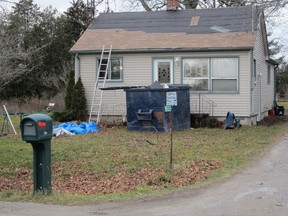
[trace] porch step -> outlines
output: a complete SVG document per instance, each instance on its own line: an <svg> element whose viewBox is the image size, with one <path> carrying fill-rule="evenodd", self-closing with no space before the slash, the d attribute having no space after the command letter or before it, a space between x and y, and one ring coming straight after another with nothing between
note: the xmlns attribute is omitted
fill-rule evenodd
<svg viewBox="0 0 288 216"><path fill-rule="evenodd" d="M208 116L210 115L206 113L198 114L192 114L194 113L190 114L190 118L191 128L201 128L205 127L212 128L219 127L219 124L223 124L222 123L218 121L215 117L211 116Z"/></svg>

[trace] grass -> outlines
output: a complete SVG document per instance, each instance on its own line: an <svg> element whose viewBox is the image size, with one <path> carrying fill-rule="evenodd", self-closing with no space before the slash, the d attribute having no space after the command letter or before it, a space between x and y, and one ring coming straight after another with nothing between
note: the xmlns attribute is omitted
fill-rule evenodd
<svg viewBox="0 0 288 216"><path fill-rule="evenodd" d="M100 176L114 176L118 173L123 172L134 173L141 169L157 168L161 167L165 170L169 170L169 145L170 137L168 133L128 132L126 128L114 128L102 129L99 133L56 138L52 138L52 189L54 180L65 181L71 178L72 174L89 175L96 174ZM209 178L192 183L189 187L199 186L226 178L257 159L265 152L284 134L288 127L287 123L278 123L269 127L263 126L243 126L239 129L229 130L200 128L202 129L189 129L173 133L173 172L160 172L158 179L168 181L174 175L195 160L215 160L224 164L220 168L211 172ZM156 189L147 185L142 185L127 193L90 194L90 195L64 193L55 191L51 196L32 195L33 190L24 190L14 189L4 190L0 189L0 200L15 201L19 200L61 204L89 202L99 200L132 199L140 197L161 195L175 189L175 187L166 183ZM13 180L19 169L28 170L31 185L32 181L33 152L31 145L21 140L20 135L9 134L8 136L0 137L0 186L1 184L1 176L7 179ZM19 133L19 120L15 116L13 122Z"/></svg>
<svg viewBox="0 0 288 216"><path fill-rule="evenodd" d="M277 102L277 105L280 106L284 106L284 110L286 110L287 112L288 108L288 101L281 101Z"/></svg>

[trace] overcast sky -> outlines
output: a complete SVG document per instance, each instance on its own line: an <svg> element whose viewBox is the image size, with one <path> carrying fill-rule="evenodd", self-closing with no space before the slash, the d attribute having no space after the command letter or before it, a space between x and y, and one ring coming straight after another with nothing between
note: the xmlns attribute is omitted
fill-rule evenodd
<svg viewBox="0 0 288 216"><path fill-rule="evenodd" d="M52 7L57 9L58 11L62 12L67 10L67 8L71 6L71 2L74 0L33 0L33 2L37 4L40 8L41 9L43 9L51 5ZM115 12L122 11L123 11L122 6L122 0L109 0L109 6L111 10ZM18 0L0 0L0 6L1 6L7 9L8 8L9 9L15 2L17 3L20 1ZM105 6L105 5L103 2L97 9L101 12L104 10ZM12 3L7 3L7 2L11 2ZM83 1L86 2L85 0Z"/></svg>
<svg viewBox="0 0 288 216"><path fill-rule="evenodd" d="M34 0L34 4L35 2L40 8L44 8L50 5L51 5L56 8L57 8L57 10L61 12L66 11L67 8L71 6L71 4L72 0ZM112 0L108 1L110 2L109 6L112 10L116 12L117 11L121 11L121 0ZM104 7L105 7L104 3L98 8L97 8L98 10L103 11ZM86 2L85 0L84 2Z"/></svg>
<svg viewBox="0 0 288 216"><path fill-rule="evenodd" d="M60 12L65 11L66 11L67 8L71 6L70 1L71 0L34 0L34 4L35 3L42 9L50 5L51 5L56 8L58 9L56 10L62 11Z"/></svg>

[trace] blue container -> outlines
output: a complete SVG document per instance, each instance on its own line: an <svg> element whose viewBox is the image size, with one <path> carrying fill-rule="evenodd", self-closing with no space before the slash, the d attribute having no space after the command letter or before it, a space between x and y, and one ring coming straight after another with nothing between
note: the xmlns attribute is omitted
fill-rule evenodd
<svg viewBox="0 0 288 216"><path fill-rule="evenodd" d="M127 127L129 131L169 131L170 127L170 112L165 112L165 106L170 104L177 103L177 105L172 106L172 130L180 130L190 128L190 102L189 85L172 84L167 88L154 88L150 87L142 88L137 88L125 89L126 93L127 117ZM173 97L171 102L169 95L175 96L177 97Z"/></svg>

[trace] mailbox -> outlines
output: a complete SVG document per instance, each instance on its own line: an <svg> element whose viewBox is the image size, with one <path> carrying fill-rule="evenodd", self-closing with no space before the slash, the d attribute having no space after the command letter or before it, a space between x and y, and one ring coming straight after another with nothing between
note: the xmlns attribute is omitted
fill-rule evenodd
<svg viewBox="0 0 288 216"><path fill-rule="evenodd" d="M34 164L33 162L34 174L34 193L39 191L45 194L51 194L51 140L53 136L53 132L52 119L48 115L44 114L31 114L22 119L20 123L21 132L22 136L22 140L32 144L33 150L33 158Z"/></svg>
<svg viewBox="0 0 288 216"><path fill-rule="evenodd" d="M44 114L31 114L22 119L20 123L22 138L24 141L31 142L35 141L35 142L44 140L48 140L52 138L53 134L52 120L48 115Z"/></svg>

